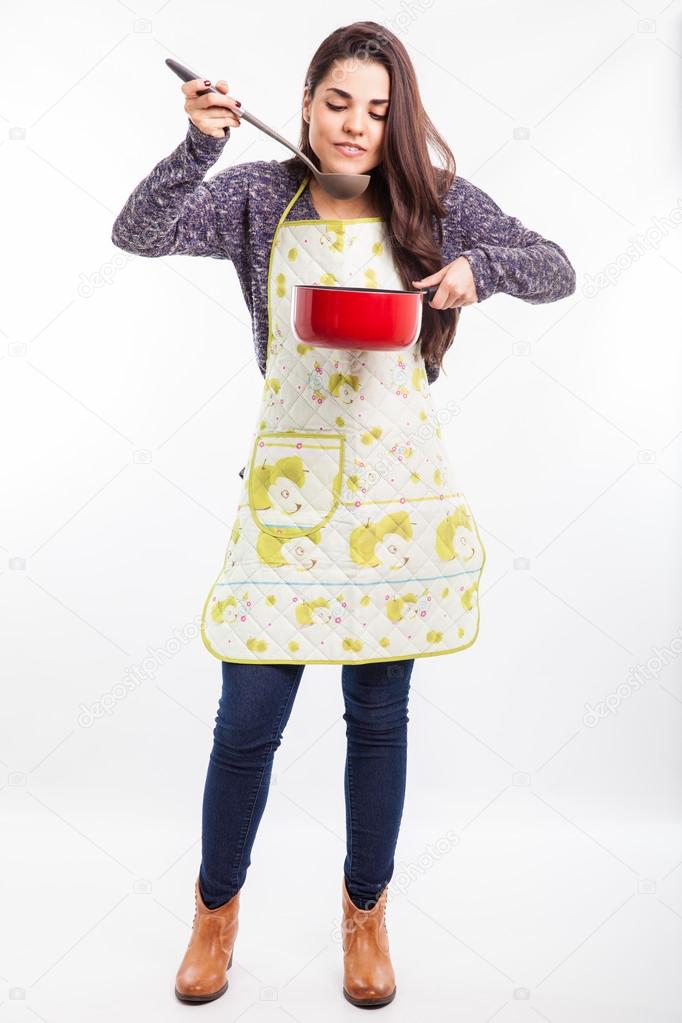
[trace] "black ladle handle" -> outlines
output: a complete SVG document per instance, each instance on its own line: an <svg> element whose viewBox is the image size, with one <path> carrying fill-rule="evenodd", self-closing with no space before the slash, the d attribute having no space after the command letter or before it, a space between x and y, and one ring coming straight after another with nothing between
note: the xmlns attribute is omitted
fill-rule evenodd
<svg viewBox="0 0 682 1023"><path fill-rule="evenodd" d="M199 79L206 80L204 76L198 75L182 64L168 57L165 61L166 65L180 78L185 82ZM208 93L214 93L219 94L217 89L211 86L207 88L197 91L196 96L202 96ZM228 128L224 127L224 134L227 135Z"/></svg>

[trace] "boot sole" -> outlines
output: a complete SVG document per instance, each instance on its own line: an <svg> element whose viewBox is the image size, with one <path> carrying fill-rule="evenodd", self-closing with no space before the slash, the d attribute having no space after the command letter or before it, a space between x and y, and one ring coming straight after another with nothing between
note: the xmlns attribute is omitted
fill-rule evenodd
<svg viewBox="0 0 682 1023"><path fill-rule="evenodd" d="M205 995L197 995L185 994L178 991L177 987L175 987L175 995L181 1001L188 1004L200 1004L214 1000L222 996L227 990L230 982L226 979L225 983L221 988L214 992L209 993ZM233 950L232 950L227 968L228 971L232 965L233 957Z"/></svg>
<svg viewBox="0 0 682 1023"><path fill-rule="evenodd" d="M352 996L346 991L344 986L342 990L345 998L352 1004L358 1007L367 1008L377 1008L391 1003L395 997L397 989L397 985L389 995L378 999L359 999Z"/></svg>

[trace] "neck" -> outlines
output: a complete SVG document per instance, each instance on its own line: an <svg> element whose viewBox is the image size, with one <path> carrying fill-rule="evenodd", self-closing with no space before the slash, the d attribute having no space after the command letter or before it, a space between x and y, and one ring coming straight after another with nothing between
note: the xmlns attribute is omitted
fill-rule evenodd
<svg viewBox="0 0 682 1023"><path fill-rule="evenodd" d="M329 210L340 219L351 218L358 216L374 216L377 208L373 186L371 181L364 193L354 199L345 200L333 199L318 183L315 177L311 175L308 186L313 204L318 210Z"/></svg>

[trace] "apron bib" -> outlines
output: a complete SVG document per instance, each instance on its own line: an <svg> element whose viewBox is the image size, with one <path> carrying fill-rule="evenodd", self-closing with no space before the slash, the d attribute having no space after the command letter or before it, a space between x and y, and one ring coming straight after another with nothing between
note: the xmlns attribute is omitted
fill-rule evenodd
<svg viewBox="0 0 682 1023"><path fill-rule="evenodd" d="M200 633L208 651L221 660L245 663L368 663L453 653L473 645L479 629L478 586L486 555L465 495L456 487L435 414L419 342L405 351L381 352L317 348L297 342L291 328L291 289L294 283L404 290L394 265L384 221L377 217L340 220L287 220L287 214L309 181L306 177L281 216L273 239L268 272L268 350L260 411L250 442L239 502L221 571L205 599Z"/></svg>

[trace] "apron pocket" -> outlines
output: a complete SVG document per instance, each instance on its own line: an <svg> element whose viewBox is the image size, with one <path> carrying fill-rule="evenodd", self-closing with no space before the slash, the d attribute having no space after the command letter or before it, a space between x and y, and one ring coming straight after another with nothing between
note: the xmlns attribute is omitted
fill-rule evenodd
<svg viewBox="0 0 682 1023"><path fill-rule="evenodd" d="M344 464L344 434L325 430L289 431L259 431L254 441L248 477L248 500L252 515L259 529L273 536L285 538L311 534L329 522L339 503Z"/></svg>

